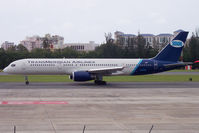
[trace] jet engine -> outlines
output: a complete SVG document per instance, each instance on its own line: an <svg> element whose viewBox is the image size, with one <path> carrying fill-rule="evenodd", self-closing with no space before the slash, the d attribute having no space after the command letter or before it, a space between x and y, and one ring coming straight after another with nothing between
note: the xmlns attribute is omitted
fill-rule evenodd
<svg viewBox="0 0 199 133"><path fill-rule="evenodd" d="M76 71L78 72L73 72L72 75L71 74L69 78L75 81L80 81L78 82L87 81L94 80L95 79L93 75L92 76L89 72L81 71Z"/></svg>

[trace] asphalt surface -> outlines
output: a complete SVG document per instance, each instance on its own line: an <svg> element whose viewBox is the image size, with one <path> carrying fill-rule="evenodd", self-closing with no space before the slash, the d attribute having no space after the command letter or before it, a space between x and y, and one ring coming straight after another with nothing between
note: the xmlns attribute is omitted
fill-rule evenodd
<svg viewBox="0 0 199 133"><path fill-rule="evenodd" d="M0 89L139 89L137 88L146 89L152 89L171 88L199 88L199 82L159 82L108 82L107 85L96 85L92 82L84 82L80 83L76 82L66 82L46 83L30 83L28 86L21 82L19 83L15 82L17 83L0 83Z"/></svg>
<svg viewBox="0 0 199 133"><path fill-rule="evenodd" d="M0 133L13 133L13 126L16 125L17 129L17 133L82 133L83 127L86 124L86 129L85 133L148 133L152 123L154 126L152 133L198 133L199 129L199 82L169 83L164 82L160 83L150 82L151 83L142 82L110 83L106 86L98 86L91 83L76 83L32 83L28 86L24 85L24 83L0 83L0 101L8 102L53 101L63 101L69 103L60 105L56 104L45 105L39 104L32 104L28 105L24 104L16 105L0 105Z"/></svg>
<svg viewBox="0 0 199 133"><path fill-rule="evenodd" d="M0 75L9 75L7 73L1 72L0 71Z"/></svg>

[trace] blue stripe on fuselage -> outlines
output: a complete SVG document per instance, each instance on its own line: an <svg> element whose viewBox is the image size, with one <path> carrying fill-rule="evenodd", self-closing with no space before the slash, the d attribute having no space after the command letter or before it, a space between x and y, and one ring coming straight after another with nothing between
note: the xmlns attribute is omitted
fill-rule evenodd
<svg viewBox="0 0 199 133"><path fill-rule="evenodd" d="M143 59L140 59L140 60L136 66L131 73L131 75L135 75L134 74L141 63L142 63Z"/></svg>
<svg viewBox="0 0 199 133"><path fill-rule="evenodd" d="M142 61L136 69L134 73L132 74L135 75L142 75L154 73L154 61L150 59L143 59Z"/></svg>
<svg viewBox="0 0 199 133"><path fill-rule="evenodd" d="M132 72L131 75L143 75L157 73L166 71L174 69L181 67L182 66L175 66L176 63L179 63L177 62L172 62L164 61L160 61L152 59L144 59L140 61L136 66ZM174 64L174 66L168 66L170 67L165 66L168 64Z"/></svg>

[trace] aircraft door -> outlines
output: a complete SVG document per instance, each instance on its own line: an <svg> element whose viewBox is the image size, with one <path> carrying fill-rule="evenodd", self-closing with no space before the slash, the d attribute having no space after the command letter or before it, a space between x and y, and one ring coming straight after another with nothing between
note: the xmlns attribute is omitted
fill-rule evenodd
<svg viewBox="0 0 199 133"><path fill-rule="evenodd" d="M58 61L60 62L57 62L57 65L58 71L62 71L63 67L63 65L62 61Z"/></svg>
<svg viewBox="0 0 199 133"><path fill-rule="evenodd" d="M26 71L26 62L24 60L23 63L22 62L21 67L22 71Z"/></svg>
<svg viewBox="0 0 199 133"><path fill-rule="evenodd" d="M154 70L157 70L158 68L158 63L155 59L154 61Z"/></svg>

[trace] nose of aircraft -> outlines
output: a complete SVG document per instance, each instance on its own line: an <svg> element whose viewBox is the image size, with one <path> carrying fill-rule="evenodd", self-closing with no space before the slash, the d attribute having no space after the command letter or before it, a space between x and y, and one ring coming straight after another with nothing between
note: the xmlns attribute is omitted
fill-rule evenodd
<svg viewBox="0 0 199 133"><path fill-rule="evenodd" d="M3 69L3 72L7 73L8 72L8 68L7 67Z"/></svg>

